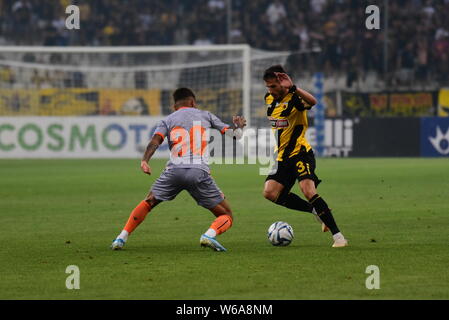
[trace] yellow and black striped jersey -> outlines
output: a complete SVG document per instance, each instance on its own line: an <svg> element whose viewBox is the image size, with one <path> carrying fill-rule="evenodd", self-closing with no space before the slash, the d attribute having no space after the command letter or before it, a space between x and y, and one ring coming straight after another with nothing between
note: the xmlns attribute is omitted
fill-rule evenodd
<svg viewBox="0 0 449 320"><path fill-rule="evenodd" d="M277 161L284 161L298 154L304 147L307 152L312 148L306 139L305 134L308 127L307 112L311 107L295 93L289 93L280 101L276 101L271 94L267 93L265 96L265 102L267 106L267 116L271 123L271 126L277 138Z"/></svg>

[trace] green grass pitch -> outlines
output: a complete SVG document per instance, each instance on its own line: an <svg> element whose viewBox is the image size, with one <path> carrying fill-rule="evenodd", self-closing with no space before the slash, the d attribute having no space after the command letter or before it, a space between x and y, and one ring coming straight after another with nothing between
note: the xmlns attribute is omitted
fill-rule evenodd
<svg viewBox="0 0 449 320"><path fill-rule="evenodd" d="M333 249L330 233L321 233L319 225L310 214L296 212L274 205L263 198L261 193L265 177L258 175L257 165L212 165L212 175L229 200L235 216L234 226L219 239L229 252L219 253L199 247L199 238L213 220L213 215L196 204L184 190L174 201L160 204L130 237L124 251L110 251L109 246L126 221L130 212L143 197L164 166L164 160L150 161L154 174L150 177L140 172L139 160L0 160L0 241L0 299L203 299L207 300L242 299L449 299L449 160L443 159L318 159L316 172L323 181L318 190L333 210L338 225L349 241L350 247ZM266 233L270 223L281 220L290 223L295 231L295 239L289 247L274 247L267 242ZM65 285L68 276L65 272L68 265L77 265L80 270L80 290L68 290ZM365 269L371 265L379 266L380 273L380 289L368 290L364 284L369 275Z"/></svg>

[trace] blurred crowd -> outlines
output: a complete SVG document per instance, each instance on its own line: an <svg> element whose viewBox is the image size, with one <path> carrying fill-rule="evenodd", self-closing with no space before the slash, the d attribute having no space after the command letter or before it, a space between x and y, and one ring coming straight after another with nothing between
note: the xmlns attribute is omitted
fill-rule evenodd
<svg viewBox="0 0 449 320"><path fill-rule="evenodd" d="M379 5L383 17L385 0L166 0L162 1L134 0L86 0L82 1L58 0L0 0L0 44L60 46L157 45L248 43L255 48L267 50L305 52L294 55L290 62L306 71L319 68L330 74L344 73L348 79L348 87L354 81L370 72L387 77L390 82L403 83L436 81L449 85L449 0L389 0L388 57L384 60L384 24L382 19L380 30L368 30L365 26L367 4ZM80 30L67 30L65 26L65 7L74 3L80 7Z"/></svg>

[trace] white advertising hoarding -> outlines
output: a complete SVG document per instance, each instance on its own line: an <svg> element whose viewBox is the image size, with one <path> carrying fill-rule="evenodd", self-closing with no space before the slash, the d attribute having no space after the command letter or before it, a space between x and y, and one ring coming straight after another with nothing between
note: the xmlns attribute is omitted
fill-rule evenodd
<svg viewBox="0 0 449 320"><path fill-rule="evenodd" d="M157 123L164 117L151 117L145 116L135 117L94 116L90 117L0 117L0 158L140 158L154 133ZM325 119L325 125L324 156L347 157L352 152L353 144L353 119ZM265 149L274 151L274 141L270 141L273 146L267 144L265 137L272 134L270 128L245 128L245 135L252 139L247 140L243 139L238 142L239 148L235 151L237 156L242 156L244 152L249 157L260 157L258 149L262 149L264 154ZM168 145L166 139L153 156L156 158L169 158ZM214 145L214 155L210 158L220 160L224 152L221 148L222 144L217 139ZM315 127L310 127L307 131L307 139L314 148L316 144ZM229 151L233 149L231 144ZM241 145L246 142L247 146Z"/></svg>
<svg viewBox="0 0 449 320"><path fill-rule="evenodd" d="M108 117L97 116L93 117L0 117L0 158L140 158L152 136L157 123L164 117ZM169 154L167 142L165 140L153 157L168 158Z"/></svg>

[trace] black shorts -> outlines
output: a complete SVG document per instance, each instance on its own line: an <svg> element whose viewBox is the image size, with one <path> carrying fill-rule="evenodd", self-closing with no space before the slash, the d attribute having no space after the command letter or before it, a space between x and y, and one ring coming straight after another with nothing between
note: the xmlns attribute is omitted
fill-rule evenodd
<svg viewBox="0 0 449 320"><path fill-rule="evenodd" d="M306 179L310 179L314 181L316 188L321 181L315 173L316 163L314 154L312 150L308 152L303 151L289 159L285 161L277 161L277 170L274 174L270 174L266 179L266 181L270 180L274 180L278 182L283 185L285 189L290 190L294 185L296 180L301 181Z"/></svg>

